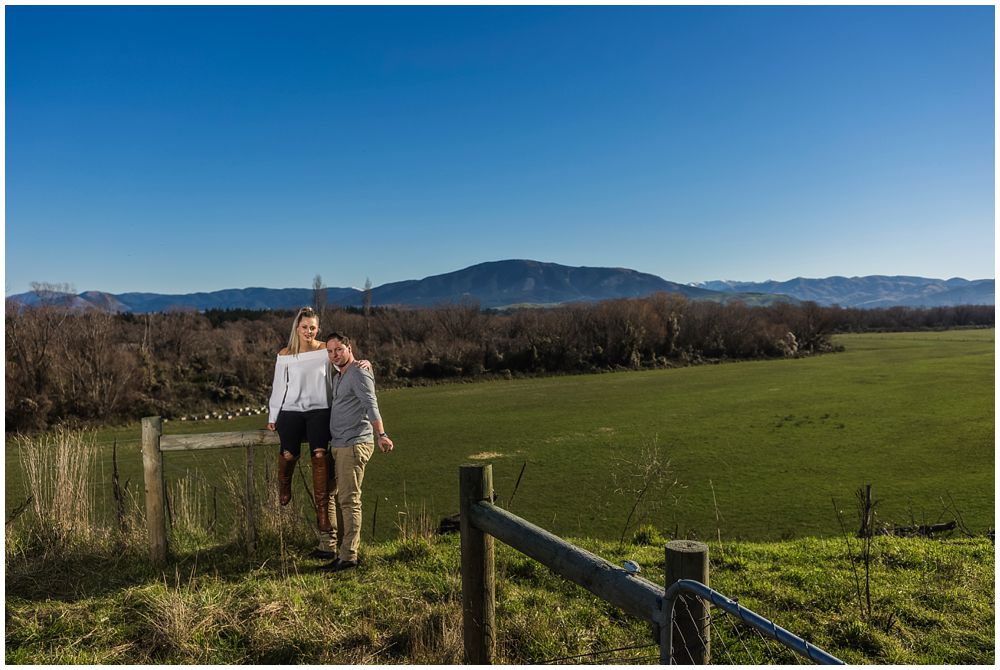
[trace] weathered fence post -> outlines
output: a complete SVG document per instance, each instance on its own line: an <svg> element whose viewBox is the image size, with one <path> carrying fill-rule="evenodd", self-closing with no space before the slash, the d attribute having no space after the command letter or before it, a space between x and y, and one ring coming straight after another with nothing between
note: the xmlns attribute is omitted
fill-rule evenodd
<svg viewBox="0 0 1000 670"><path fill-rule="evenodd" d="M252 556L256 553L257 539L257 532L255 516L255 495L254 472L254 449L253 445L246 445L246 490L245 494L246 516L246 546L248 555Z"/></svg>
<svg viewBox="0 0 1000 670"><path fill-rule="evenodd" d="M158 415L142 418L142 447L146 517L150 548L150 556L154 565L163 565L167 562L168 548L164 503L165 491L162 456L160 449L160 438L162 434L162 419Z"/></svg>
<svg viewBox="0 0 1000 670"><path fill-rule="evenodd" d="M492 536L473 526L469 512L472 506L483 500L492 501L492 465L462 465L460 469L460 510L461 556L463 614L464 662L468 664L492 664L494 656L496 640L495 608L494 541Z"/></svg>
<svg viewBox="0 0 1000 670"><path fill-rule="evenodd" d="M666 610L665 624L661 628L661 662L679 664L710 664L710 635L709 604L701 598L679 595L673 607L673 616ZM709 586L708 544L685 540L673 540L665 545L665 573L667 589L678 580L684 579L693 580ZM664 597L664 609L671 605Z"/></svg>

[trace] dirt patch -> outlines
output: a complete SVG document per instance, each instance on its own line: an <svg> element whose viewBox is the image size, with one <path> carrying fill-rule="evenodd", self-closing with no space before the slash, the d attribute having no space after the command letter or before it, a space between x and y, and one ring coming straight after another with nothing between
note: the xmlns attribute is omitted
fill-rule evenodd
<svg viewBox="0 0 1000 670"><path fill-rule="evenodd" d="M485 460L497 458L501 458L505 455L495 452L482 452L476 454L470 455L468 458L472 460Z"/></svg>

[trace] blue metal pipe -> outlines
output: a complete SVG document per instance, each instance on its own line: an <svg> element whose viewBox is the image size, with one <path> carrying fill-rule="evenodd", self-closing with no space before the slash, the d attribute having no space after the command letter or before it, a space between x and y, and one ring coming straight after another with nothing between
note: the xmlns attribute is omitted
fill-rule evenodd
<svg viewBox="0 0 1000 670"><path fill-rule="evenodd" d="M688 593L709 601L717 607L739 618L745 623L797 653L819 664L845 664L841 660L759 615L700 582L682 579L672 584L665 594L665 609L667 624L664 631L666 652L672 656L673 618L674 605L680 593Z"/></svg>

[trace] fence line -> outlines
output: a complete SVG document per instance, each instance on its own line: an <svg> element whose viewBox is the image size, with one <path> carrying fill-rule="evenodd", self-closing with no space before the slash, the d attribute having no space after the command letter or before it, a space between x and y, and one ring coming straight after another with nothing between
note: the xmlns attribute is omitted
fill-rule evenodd
<svg viewBox="0 0 1000 670"><path fill-rule="evenodd" d="M460 510L464 661L473 664L490 664L494 660L496 645L494 554L493 539L497 539L547 566L558 574L632 615L653 624L653 636L660 646L660 664L681 663L708 664L711 658L711 625L710 604L732 613L756 630L816 663L841 664L840 660L704 585L708 582L708 546L702 543L683 540L668 542L665 547L665 587L660 587L493 505L492 465L460 466ZM693 603L679 596L683 593L694 594Z"/></svg>
<svg viewBox="0 0 1000 670"><path fill-rule="evenodd" d="M241 447L245 449L246 467L246 487L245 500L248 517L245 521L247 549L251 554L255 551L257 538L252 505L255 496L253 476L254 446L280 444L277 434L266 430L244 431L187 435L163 435L163 421L159 416L142 418L142 450L146 516L151 561L156 565L166 564L169 554L167 526L166 487L164 477L163 453L174 451L192 451L212 449Z"/></svg>
<svg viewBox="0 0 1000 670"><path fill-rule="evenodd" d="M460 467L460 508L463 633L466 663L492 664L496 649L494 536L629 614L653 624L653 637L660 646L660 663L680 662L701 664L710 662L711 621L709 603L737 616L741 621L814 662L840 664L840 660L706 586L708 579L708 547L704 543L676 540L665 545L665 587L658 586L493 505L492 465L474 465ZM151 561L156 565L165 564L169 556L163 452L243 447L246 453L246 509L251 514L254 495L253 466L255 446L279 443L277 435L265 430L197 435L163 436L161 417L142 418L142 448L146 511ZM254 552L256 538L251 517L246 539L249 552ZM682 597L684 593L696 596L693 603ZM683 642L675 649L675 636Z"/></svg>

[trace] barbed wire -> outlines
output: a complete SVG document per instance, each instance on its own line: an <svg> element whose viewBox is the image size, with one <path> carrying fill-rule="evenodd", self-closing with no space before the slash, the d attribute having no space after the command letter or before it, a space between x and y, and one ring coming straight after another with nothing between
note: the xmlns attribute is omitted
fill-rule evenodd
<svg viewBox="0 0 1000 670"><path fill-rule="evenodd" d="M625 663L634 664L638 661L656 662L658 663L660 659L660 655L657 653L656 655L652 655L633 657L622 658L602 659L600 664L627 664Z"/></svg>
<svg viewBox="0 0 1000 670"><path fill-rule="evenodd" d="M561 657L538 662L536 663L542 665L555 664L564 661L586 658L593 658L597 656L641 649L646 649L652 647L659 647L658 643L646 643L644 644L633 645L611 649L602 650L580 654ZM603 662L609 661L605 658ZM659 654L655 658L659 659Z"/></svg>

